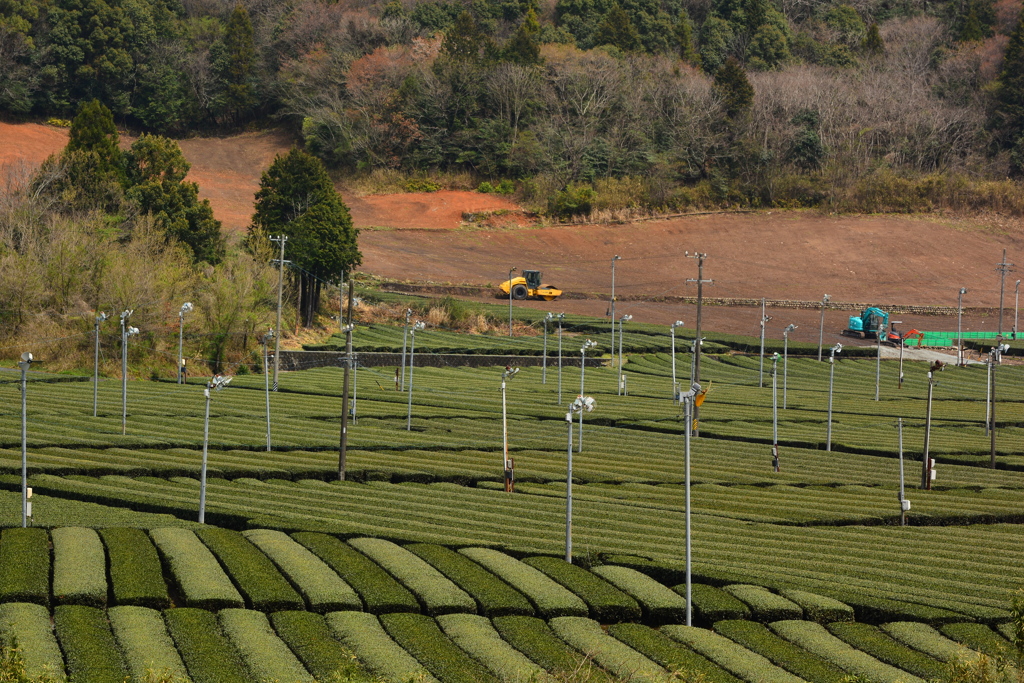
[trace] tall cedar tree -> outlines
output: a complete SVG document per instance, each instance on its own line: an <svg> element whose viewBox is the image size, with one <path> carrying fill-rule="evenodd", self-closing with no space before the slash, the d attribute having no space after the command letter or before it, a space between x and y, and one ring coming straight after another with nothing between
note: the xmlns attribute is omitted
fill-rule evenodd
<svg viewBox="0 0 1024 683"><path fill-rule="evenodd" d="M480 57L480 51L485 41L483 34L475 18L468 10L464 10L456 18L455 22L446 33L441 48L441 53L457 60L477 61Z"/></svg>
<svg viewBox="0 0 1024 683"><path fill-rule="evenodd" d="M252 24L247 9L243 5L237 4L231 14L215 60L223 91L223 99L221 106L226 117L236 123L245 120L251 113L257 101L253 78L256 54L255 50Z"/></svg>
<svg viewBox="0 0 1024 683"><path fill-rule="evenodd" d="M714 76L714 86L721 97L724 111L730 119L736 119L748 110L753 103L754 91L740 63L733 57L729 57L724 64Z"/></svg>
<svg viewBox="0 0 1024 683"><path fill-rule="evenodd" d="M595 45L610 45L616 47L625 52L636 52L641 46L639 34L626 12L616 2L608 12L598 27L595 36Z"/></svg>
<svg viewBox="0 0 1024 683"><path fill-rule="evenodd" d="M884 53L885 49L883 40L880 34L879 28L877 23L873 22L868 28L863 47L865 52L871 55L879 55Z"/></svg>
<svg viewBox="0 0 1024 683"><path fill-rule="evenodd" d="M679 45L679 55L681 59L692 65L698 65L700 58L694 47L693 32L693 27L687 12L684 8L680 10L680 15L675 27L675 35Z"/></svg>
<svg viewBox="0 0 1024 683"><path fill-rule="evenodd" d="M523 22L510 39L504 50L504 60L524 66L541 64L539 41L540 26L535 11L531 8L527 13Z"/></svg>
<svg viewBox="0 0 1024 683"><path fill-rule="evenodd" d="M289 237L286 256L297 268L300 318L305 326L311 326L319 306L321 286L324 282L338 282L342 273L361 263L361 255L357 247L358 231L353 226L350 214L340 195L336 192L321 160L301 150L294 149L284 156L277 156L269 169L262 176L259 190L255 197L255 211L249 231L250 248L264 244L270 235L283 234Z"/></svg>
<svg viewBox="0 0 1024 683"><path fill-rule="evenodd" d="M1021 11L1017 25L1010 37L1004 56L1003 68L998 80L998 88L996 92L997 103L993 122L994 128L1002 133L1008 146L1020 146L1024 136L1024 11ZM1024 168L1015 163L1017 173L1024 173Z"/></svg>

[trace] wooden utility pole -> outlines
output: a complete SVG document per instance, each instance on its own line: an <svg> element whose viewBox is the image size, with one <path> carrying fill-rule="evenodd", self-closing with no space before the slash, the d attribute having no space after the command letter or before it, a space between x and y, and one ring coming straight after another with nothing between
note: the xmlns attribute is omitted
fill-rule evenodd
<svg viewBox="0 0 1024 683"><path fill-rule="evenodd" d="M347 434L349 403L349 389L350 369L352 365L353 347L352 337L353 327L352 322L354 290L354 282L349 279L348 296L348 312L346 324L344 329L346 333L346 354L344 362L343 393L341 420L339 453L338 476L338 481L345 481L345 476L347 452Z"/></svg>
<svg viewBox="0 0 1024 683"><path fill-rule="evenodd" d="M277 237L270 236L270 241L280 243L280 256L277 262L279 266L279 278L276 325L274 360L273 389L274 393L278 391L278 383L280 351L282 303L283 297L283 269L286 262L284 258L285 245L288 239L287 235L280 235Z"/></svg>
<svg viewBox="0 0 1024 683"><path fill-rule="evenodd" d="M686 279L687 284L696 282L697 290L696 335L694 344L693 375L693 383L700 383L700 376L701 335L702 325L702 299L704 282L713 285L714 281L703 278L704 261L707 257L706 253L696 252L692 254L685 252L685 256L696 259L698 264L698 279ZM693 423L699 424L699 408L694 401L691 423L687 425L687 431L692 430L694 436L699 436L699 429L693 429Z"/></svg>

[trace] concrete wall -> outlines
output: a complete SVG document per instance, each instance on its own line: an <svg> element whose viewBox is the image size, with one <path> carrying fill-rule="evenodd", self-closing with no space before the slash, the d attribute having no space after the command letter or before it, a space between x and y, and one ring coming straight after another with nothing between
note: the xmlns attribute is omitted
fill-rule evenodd
<svg viewBox="0 0 1024 683"><path fill-rule="evenodd" d="M491 355L477 354L438 354L416 353L414 361L416 367L482 367L499 366L540 367L544 360L542 356ZM320 367L342 367L345 354L341 352L327 351L281 351L281 369L289 371ZM355 353L359 365L369 367L399 367L402 361L402 353ZM564 367L579 367L580 361L579 356L563 356L562 363ZM608 361L589 357L586 360L588 367L599 367ZM549 355L547 359L548 367L557 367L557 358Z"/></svg>

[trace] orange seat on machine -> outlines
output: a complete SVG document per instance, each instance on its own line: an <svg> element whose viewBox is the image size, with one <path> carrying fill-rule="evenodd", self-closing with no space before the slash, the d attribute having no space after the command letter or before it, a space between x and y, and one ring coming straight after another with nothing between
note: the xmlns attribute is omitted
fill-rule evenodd
<svg viewBox="0 0 1024 683"><path fill-rule="evenodd" d="M701 407L711 386L710 381L708 387L702 391L696 394L694 398L694 405L697 407Z"/></svg>

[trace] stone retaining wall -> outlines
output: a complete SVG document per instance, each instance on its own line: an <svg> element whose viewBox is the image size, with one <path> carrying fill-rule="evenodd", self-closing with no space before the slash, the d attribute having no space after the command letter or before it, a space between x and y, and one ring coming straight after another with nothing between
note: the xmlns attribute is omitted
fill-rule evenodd
<svg viewBox="0 0 1024 683"><path fill-rule="evenodd" d="M477 354L441 354L415 353L414 365L418 367L482 367L499 366L540 367L544 360L542 356L495 355ZM292 351L282 350L281 355L281 370L291 371L320 367L343 367L345 352L325 351ZM368 367L400 367L402 360L402 353L367 352L354 354L360 365ZM579 356L563 356L562 363L564 367L580 367ZM588 367L598 367L606 364L608 360L587 357L586 362ZM548 367L557 367L557 356L553 357L549 355L547 359Z"/></svg>

